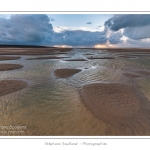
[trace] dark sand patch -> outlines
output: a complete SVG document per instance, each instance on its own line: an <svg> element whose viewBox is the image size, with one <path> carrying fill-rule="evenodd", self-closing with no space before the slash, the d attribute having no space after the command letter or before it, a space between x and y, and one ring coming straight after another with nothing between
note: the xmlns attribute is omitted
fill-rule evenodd
<svg viewBox="0 0 150 150"><path fill-rule="evenodd" d="M54 53L57 54L69 54L66 52L57 52L59 53Z"/></svg>
<svg viewBox="0 0 150 150"><path fill-rule="evenodd" d="M18 56L15 57L13 56L0 56L0 60L16 60L22 58Z"/></svg>
<svg viewBox="0 0 150 150"><path fill-rule="evenodd" d="M150 49L138 48L106 48L108 49L103 49L111 52L142 52L140 51L145 52L150 52ZM99 50L101 50L100 48Z"/></svg>
<svg viewBox="0 0 150 150"><path fill-rule="evenodd" d="M19 64L0 64L0 71L12 70L17 69L23 68L23 66Z"/></svg>
<svg viewBox="0 0 150 150"><path fill-rule="evenodd" d="M98 118L108 123L112 126L113 131L116 127L118 131L119 129L119 135L148 135L150 132L150 103L149 105L146 101L146 107L144 104L145 99L141 96L139 94L132 85L128 84L116 83L96 83L94 84L84 85L81 90L81 96L83 100L83 101L89 110Z"/></svg>
<svg viewBox="0 0 150 150"><path fill-rule="evenodd" d="M123 77L123 80L121 81L124 81L128 83L132 83L133 84L134 83L134 79L140 77L141 77L143 76L137 73L131 72L124 72L126 73L122 73Z"/></svg>
<svg viewBox="0 0 150 150"><path fill-rule="evenodd" d="M150 57L150 55L144 54L132 54L129 56L134 57Z"/></svg>
<svg viewBox="0 0 150 150"><path fill-rule="evenodd" d="M68 57L62 57L54 56L51 56L47 57L42 57L30 58L25 59L28 60L34 60L47 59L57 59L70 58Z"/></svg>
<svg viewBox="0 0 150 150"><path fill-rule="evenodd" d="M86 57L89 59L116 59L113 57Z"/></svg>
<svg viewBox="0 0 150 150"><path fill-rule="evenodd" d="M125 58L134 58L136 57L125 55L118 55L118 57Z"/></svg>
<svg viewBox="0 0 150 150"><path fill-rule="evenodd" d="M124 82L129 83L134 84L135 80L134 81L135 78L144 77L150 76L150 71L144 70L129 70L122 73L123 76L121 77L123 77L122 80L122 82L126 81Z"/></svg>
<svg viewBox="0 0 150 150"><path fill-rule="evenodd" d="M85 55L93 55L95 54L88 53L86 54L82 54Z"/></svg>
<svg viewBox="0 0 150 150"><path fill-rule="evenodd" d="M150 71L144 70L135 70L131 71L130 69L130 72L127 72L121 73L125 76L131 78L143 77L148 76L150 75Z"/></svg>
<svg viewBox="0 0 150 150"><path fill-rule="evenodd" d="M141 75L134 73L127 72L122 74L128 77L134 78L141 77Z"/></svg>
<svg viewBox="0 0 150 150"><path fill-rule="evenodd" d="M54 71L54 75L57 77L62 78L66 78L74 75L75 74L80 72L82 70L80 69L70 69L64 68L62 69L58 69Z"/></svg>
<svg viewBox="0 0 150 150"><path fill-rule="evenodd" d="M4 80L0 81L0 96L6 95L13 92L20 90L27 87L27 83L23 81L17 80Z"/></svg>
<svg viewBox="0 0 150 150"><path fill-rule="evenodd" d="M138 73L145 76L149 76L150 75L150 71L144 70L138 70L133 72Z"/></svg>
<svg viewBox="0 0 150 150"><path fill-rule="evenodd" d="M66 61L89 61L85 59L65 59L67 60L63 60Z"/></svg>

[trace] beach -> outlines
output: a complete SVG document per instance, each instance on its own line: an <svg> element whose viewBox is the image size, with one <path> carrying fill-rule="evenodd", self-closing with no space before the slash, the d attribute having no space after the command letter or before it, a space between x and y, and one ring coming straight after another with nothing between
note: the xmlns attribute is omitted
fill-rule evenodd
<svg viewBox="0 0 150 150"><path fill-rule="evenodd" d="M150 49L106 49L84 48L68 48L46 47L23 47L0 47L0 83L0 103L1 113L0 126L7 125L16 125L28 126L23 132L1 132L1 135L83 135L100 135L98 136L107 135L150 135L150 91L148 93L150 77Z"/></svg>

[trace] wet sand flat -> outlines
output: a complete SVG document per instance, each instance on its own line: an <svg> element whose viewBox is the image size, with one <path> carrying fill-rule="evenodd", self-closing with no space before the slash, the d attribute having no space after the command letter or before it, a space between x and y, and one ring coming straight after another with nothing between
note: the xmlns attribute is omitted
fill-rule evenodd
<svg viewBox="0 0 150 150"><path fill-rule="evenodd" d="M34 60L47 59L57 59L70 58L68 57L62 57L54 56L51 56L47 57L42 57L30 58L25 59L28 60Z"/></svg>
<svg viewBox="0 0 150 150"><path fill-rule="evenodd" d="M110 52L142 52L140 51L145 52L150 52L150 49L138 48L106 48L105 50L109 51ZM95 48L94 50L96 50ZM99 50L101 50L100 48ZM97 48L97 50L98 50L98 49Z"/></svg>
<svg viewBox="0 0 150 150"><path fill-rule="evenodd" d="M74 75L75 74L80 72L82 70L80 69L75 69L61 68L63 69L58 69L54 71L54 75L57 77L62 78L66 78Z"/></svg>
<svg viewBox="0 0 150 150"><path fill-rule="evenodd" d="M0 64L0 71L12 70L17 69L23 68L23 66L19 64Z"/></svg>
<svg viewBox="0 0 150 150"><path fill-rule="evenodd" d="M22 89L27 87L27 83L23 81L17 80L1 80L0 83L0 96L6 95L11 93Z"/></svg>

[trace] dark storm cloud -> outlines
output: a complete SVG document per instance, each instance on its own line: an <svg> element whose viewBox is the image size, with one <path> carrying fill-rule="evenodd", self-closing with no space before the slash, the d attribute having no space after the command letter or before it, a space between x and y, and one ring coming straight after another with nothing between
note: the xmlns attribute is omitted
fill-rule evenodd
<svg viewBox="0 0 150 150"><path fill-rule="evenodd" d="M9 44L38 45L55 45L62 44L76 46L85 46L89 45L91 46L96 44L105 43L107 42L106 31L100 32L94 32L79 30L64 30L60 33L58 33L54 32L52 24L50 22L52 21L50 17L49 19L48 16L43 14L42 15L38 15L32 14L34 15L11 15L9 19L4 18L0 18L0 44Z"/></svg>
<svg viewBox="0 0 150 150"><path fill-rule="evenodd" d="M138 40L143 39L150 38L150 14L124 14L122 15L116 15L105 22L105 28L110 29L113 31L111 32L117 31L121 29L123 29L123 35L129 38L134 40ZM112 41L111 39L110 41Z"/></svg>
<svg viewBox="0 0 150 150"><path fill-rule="evenodd" d="M53 28L51 24L48 22L50 21L47 15L41 14L43 15L37 15L33 14L35 15L11 15L10 19L0 18L0 43L7 44L39 44L39 45L46 42L51 42L52 37L53 33Z"/></svg>
<svg viewBox="0 0 150 150"><path fill-rule="evenodd" d="M116 44L121 43L121 39L123 36L124 35L120 32L116 32L118 33L113 33L110 35L108 41L109 39L110 44Z"/></svg>
<svg viewBox="0 0 150 150"><path fill-rule="evenodd" d="M85 24L92 24L92 22L88 22Z"/></svg>
<svg viewBox="0 0 150 150"><path fill-rule="evenodd" d="M118 31L120 29L130 27L139 27L143 26L150 25L150 14L123 14L121 15L116 15L105 22L105 26L109 27L111 30Z"/></svg>
<svg viewBox="0 0 150 150"><path fill-rule="evenodd" d="M125 28L124 31L124 35L128 37L129 38L136 40L148 38L150 38L150 25L146 25L148 26L137 27L131 28Z"/></svg>
<svg viewBox="0 0 150 150"><path fill-rule="evenodd" d="M61 44L59 45L63 44L75 46L91 46L97 44L106 43L107 41L106 33L104 32L94 32L78 30L71 31L67 31L65 30L64 32L60 33L55 33L54 40L53 42L56 44Z"/></svg>

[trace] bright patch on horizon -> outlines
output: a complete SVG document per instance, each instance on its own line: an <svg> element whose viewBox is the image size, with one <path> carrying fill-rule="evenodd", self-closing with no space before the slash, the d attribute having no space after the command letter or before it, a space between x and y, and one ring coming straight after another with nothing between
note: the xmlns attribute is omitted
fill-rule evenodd
<svg viewBox="0 0 150 150"><path fill-rule="evenodd" d="M93 47L97 48L107 48L107 46L103 44L98 44Z"/></svg>
<svg viewBox="0 0 150 150"><path fill-rule="evenodd" d="M54 47L67 48L72 48L72 46L66 45L54 45Z"/></svg>

